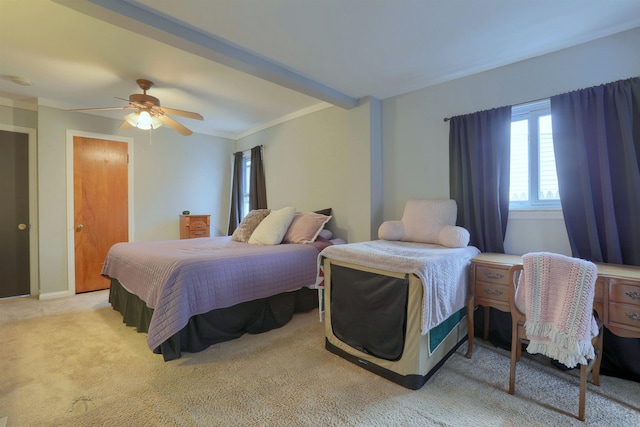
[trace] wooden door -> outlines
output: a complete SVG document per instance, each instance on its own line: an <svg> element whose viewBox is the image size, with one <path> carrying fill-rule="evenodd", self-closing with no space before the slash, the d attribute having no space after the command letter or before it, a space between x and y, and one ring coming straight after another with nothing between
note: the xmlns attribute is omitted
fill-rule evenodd
<svg viewBox="0 0 640 427"><path fill-rule="evenodd" d="M75 282L76 293L105 289L109 287L109 280L101 276L102 267L109 248L115 243L128 241L128 143L74 136L73 140L74 190L74 212Z"/></svg>
<svg viewBox="0 0 640 427"><path fill-rule="evenodd" d="M30 275L29 234L30 230L29 213L29 179L28 152L29 138L28 134L0 130L0 279L0 298L25 295L30 294Z"/></svg>

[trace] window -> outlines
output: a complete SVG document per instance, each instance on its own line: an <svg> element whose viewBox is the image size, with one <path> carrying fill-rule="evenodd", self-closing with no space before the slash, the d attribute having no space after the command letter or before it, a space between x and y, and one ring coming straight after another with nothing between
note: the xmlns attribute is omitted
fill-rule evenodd
<svg viewBox="0 0 640 427"><path fill-rule="evenodd" d="M560 209L560 202L554 152L553 150L552 123L549 98L544 100L520 105L512 107L511 138L510 209L518 210L535 209Z"/></svg>
<svg viewBox="0 0 640 427"><path fill-rule="evenodd" d="M251 160L251 154L250 150L243 152L242 171L242 198L243 202L242 205L241 220L249 213L250 209L250 182Z"/></svg>

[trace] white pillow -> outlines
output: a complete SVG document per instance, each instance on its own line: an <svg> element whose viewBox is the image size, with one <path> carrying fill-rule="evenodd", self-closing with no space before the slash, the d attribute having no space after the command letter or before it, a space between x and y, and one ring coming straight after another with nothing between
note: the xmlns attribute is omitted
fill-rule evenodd
<svg viewBox="0 0 640 427"><path fill-rule="evenodd" d="M273 210L264 218L253 232L247 243L253 244L268 245L273 245L280 244L292 221L295 213L295 207L287 207L277 210Z"/></svg>
<svg viewBox="0 0 640 427"><path fill-rule="evenodd" d="M386 221L381 224L378 231L378 235L379 239L390 241L397 241L402 239L404 234L404 224L400 221Z"/></svg>
<svg viewBox="0 0 640 427"><path fill-rule="evenodd" d="M465 247L468 245L470 238L469 232L465 228L457 226L444 226L440 232L438 238L440 245L453 248L458 248Z"/></svg>

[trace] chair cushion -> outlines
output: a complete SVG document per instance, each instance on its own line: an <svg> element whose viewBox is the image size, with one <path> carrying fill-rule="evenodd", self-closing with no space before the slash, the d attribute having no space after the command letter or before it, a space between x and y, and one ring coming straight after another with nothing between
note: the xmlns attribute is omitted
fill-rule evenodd
<svg viewBox="0 0 640 427"><path fill-rule="evenodd" d="M383 240L392 241L397 241L402 239L404 234L404 224L400 221L387 221L382 223L378 230L378 238Z"/></svg>
<svg viewBox="0 0 640 427"><path fill-rule="evenodd" d="M406 241L436 244L440 244L439 235L444 226L455 226L457 214L457 206L455 200L410 200L406 203L402 219L404 230L402 241Z"/></svg>
<svg viewBox="0 0 640 427"><path fill-rule="evenodd" d="M456 226L447 225L442 228L438 236L439 244L443 246L454 248L460 248L465 247L468 245L470 238L470 233L465 228Z"/></svg>

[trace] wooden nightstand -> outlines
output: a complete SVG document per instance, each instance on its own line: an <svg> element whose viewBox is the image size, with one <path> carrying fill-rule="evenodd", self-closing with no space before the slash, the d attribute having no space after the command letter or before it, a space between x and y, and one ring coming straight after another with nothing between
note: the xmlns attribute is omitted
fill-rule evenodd
<svg viewBox="0 0 640 427"><path fill-rule="evenodd" d="M468 345L467 358L471 358L474 341L474 309L481 304L484 308L484 339L488 340L489 320L489 307L505 312L510 312L509 301L509 280L508 273L511 266L522 263L521 256L490 253L482 253L471 260L469 290L469 295L467 301Z"/></svg>
<svg viewBox="0 0 640 427"><path fill-rule="evenodd" d="M599 318L610 331L618 336L632 338L640 338L640 267L600 263L596 263L598 270L598 278L596 284L593 307ZM474 329L473 314L476 306L482 305L485 310L483 339L488 340L489 318L489 308L492 307L500 311L509 312L508 292L510 284L508 274L509 269L513 265L522 263L521 256L491 253L482 253L471 260L469 290L467 305L468 339L468 349L466 357L470 358L472 354L474 341Z"/></svg>
<svg viewBox="0 0 640 427"><path fill-rule="evenodd" d="M202 237L210 237L210 215L180 215L180 239L186 239Z"/></svg>

